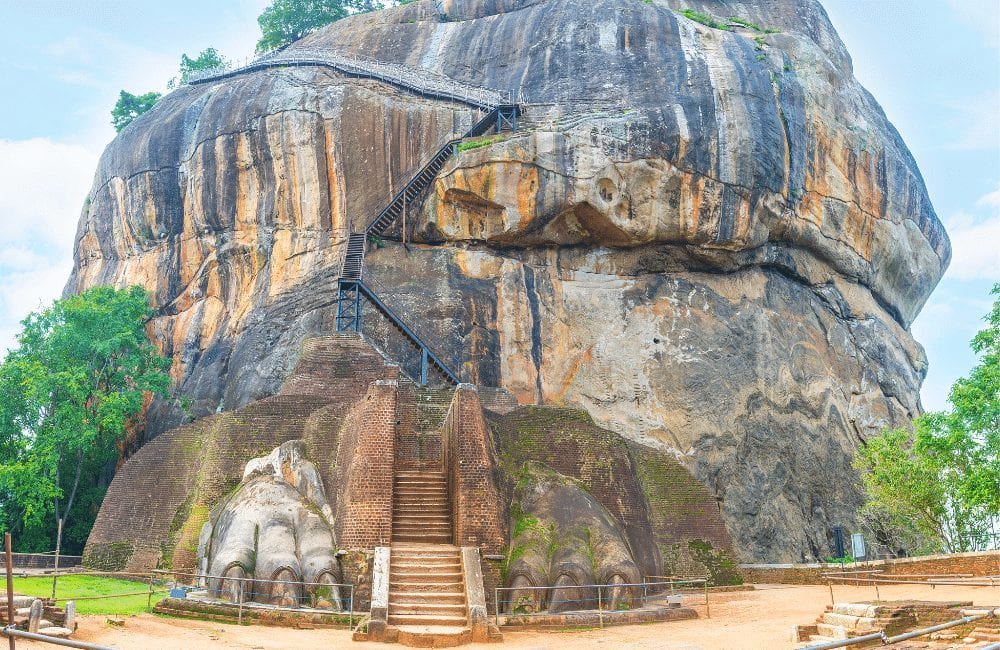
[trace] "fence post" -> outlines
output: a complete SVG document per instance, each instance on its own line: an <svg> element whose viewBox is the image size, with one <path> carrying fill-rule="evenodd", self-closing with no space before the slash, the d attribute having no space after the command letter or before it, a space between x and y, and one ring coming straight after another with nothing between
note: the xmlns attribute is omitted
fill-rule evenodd
<svg viewBox="0 0 1000 650"><path fill-rule="evenodd" d="M238 604L238 625L242 625L242 619L244 596L244 578L240 578L239 581Z"/></svg>
<svg viewBox="0 0 1000 650"><path fill-rule="evenodd" d="M349 627L353 632L354 601L354 586L352 583L349 587Z"/></svg>
<svg viewBox="0 0 1000 650"><path fill-rule="evenodd" d="M832 582L830 578L827 578L828 586L830 593L831 602L831 606L835 605L834 595L832 587Z"/></svg>
<svg viewBox="0 0 1000 650"><path fill-rule="evenodd" d="M147 612L151 611L152 607L151 602L153 594L153 590L154 578L155 574L151 572L149 580L149 589L147 603Z"/></svg>
<svg viewBox="0 0 1000 650"><path fill-rule="evenodd" d="M707 579L705 579L704 584L706 603L706 618L711 618L710 612L709 595L709 588Z"/></svg>
<svg viewBox="0 0 1000 650"><path fill-rule="evenodd" d="M599 614L599 625L603 630L603 614L602 591L601 586L598 585L597 588L598 610Z"/></svg>
<svg viewBox="0 0 1000 650"><path fill-rule="evenodd" d="M4 534L5 557L6 577L7 609L7 624L13 626L14 622L15 611L13 593L13 564L11 546L12 545L11 534L8 532ZM15 638L9 635L9 646L10 650L15 650Z"/></svg>
<svg viewBox="0 0 1000 650"><path fill-rule="evenodd" d="M496 626L499 630L500 609L500 605L499 596L500 588L495 588L495 598L494 602L495 608L495 620Z"/></svg>

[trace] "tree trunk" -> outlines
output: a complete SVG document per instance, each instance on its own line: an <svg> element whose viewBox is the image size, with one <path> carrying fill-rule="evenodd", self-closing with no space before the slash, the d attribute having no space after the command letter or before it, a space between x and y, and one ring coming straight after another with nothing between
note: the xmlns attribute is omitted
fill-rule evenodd
<svg viewBox="0 0 1000 650"><path fill-rule="evenodd" d="M59 514L58 498L56 502L57 528L57 535L55 551L52 593L52 599L56 599L56 591L62 538L65 522L72 507L78 487L81 475L83 460L82 450L78 450L76 460L76 468L73 486L61 518Z"/></svg>

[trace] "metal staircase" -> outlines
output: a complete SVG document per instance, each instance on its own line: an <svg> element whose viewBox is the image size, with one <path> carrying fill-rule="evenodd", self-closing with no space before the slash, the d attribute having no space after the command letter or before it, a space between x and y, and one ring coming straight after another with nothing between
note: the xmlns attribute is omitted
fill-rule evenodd
<svg viewBox="0 0 1000 650"><path fill-rule="evenodd" d="M370 304L379 312L421 353L419 384L425 385L428 381L430 369L436 369L448 383L459 384L460 378L380 299L364 281L364 258L369 237L381 237L413 206L418 205L449 158L454 155L456 146L465 138L482 136L494 128L498 133L508 130L516 130L521 108L515 104L505 104L494 107L461 138L447 142L419 169L411 180L390 200L388 204L365 228L363 232L350 234L339 285L336 325L338 332L351 331L362 333L364 304Z"/></svg>
<svg viewBox="0 0 1000 650"><path fill-rule="evenodd" d="M436 177L463 139L482 136L491 131L516 131L523 101L520 97L515 102L513 94L463 83L428 70L387 63L355 55L348 55L328 50L297 49L275 52L241 64L197 73L186 80L189 85L202 84L270 68L319 66L332 68L347 76L375 79L419 96L462 103L486 114L460 138L447 142L418 170L414 176L362 230L350 234L339 282L336 327L338 332L363 332L364 304L372 306L421 354L419 381L423 386L428 382L430 370L436 370L448 383L459 384L460 379L374 292L364 281L364 261L369 237L381 237L413 207L420 203ZM444 16L443 5L436 2L439 13Z"/></svg>

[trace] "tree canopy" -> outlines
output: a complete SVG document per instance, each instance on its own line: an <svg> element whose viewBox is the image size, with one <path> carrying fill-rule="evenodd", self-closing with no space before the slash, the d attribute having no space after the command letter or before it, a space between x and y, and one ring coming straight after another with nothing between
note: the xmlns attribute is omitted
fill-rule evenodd
<svg viewBox="0 0 1000 650"><path fill-rule="evenodd" d="M259 55L285 46L331 23L353 14L378 10L393 4L407 4L388 0L274 0L257 19L263 34L256 47Z"/></svg>
<svg viewBox="0 0 1000 650"><path fill-rule="evenodd" d="M21 544L60 545L60 538L51 534L72 514L76 517L75 542L84 542L103 494L100 477L118 456L118 446L129 432L141 428L143 411L151 394L165 395L170 387L169 361L160 356L147 338L145 327L151 316L148 296L140 286L119 290L109 287L97 287L81 294L55 301L52 306L31 314L23 321L16 348L10 351L0 367L0 509L8 529L20 531L35 541L21 539ZM97 487L99 494L88 494L86 506L93 512L80 512L77 496L81 488L91 493Z"/></svg>
<svg viewBox="0 0 1000 650"><path fill-rule="evenodd" d="M135 95L121 89L119 98L111 112L113 125L117 132L121 131L138 117L151 109L161 99L161 94L156 92L150 92L140 95Z"/></svg>
<svg viewBox="0 0 1000 650"><path fill-rule="evenodd" d="M209 70L214 70L224 68L228 65L227 60L213 47L209 47L202 51L197 57L192 59L185 53L181 55L181 61L179 69L180 77L171 79L167 86L171 88L188 83L194 73Z"/></svg>
<svg viewBox="0 0 1000 650"><path fill-rule="evenodd" d="M950 410L925 414L915 419L912 431L907 429L888 431L870 440L859 450L855 464L861 471L867 496L863 514L882 543L922 552L946 551L951 552L983 550L997 543L995 529L1000 512L1000 287L999 283L992 290L995 300L985 328L976 335L971 344L978 357L978 363L967 376L956 381L949 394Z"/></svg>

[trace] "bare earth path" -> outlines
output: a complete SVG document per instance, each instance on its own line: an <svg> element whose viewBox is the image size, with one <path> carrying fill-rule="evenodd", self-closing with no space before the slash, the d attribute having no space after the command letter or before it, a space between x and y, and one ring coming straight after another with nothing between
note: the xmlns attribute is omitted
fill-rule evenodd
<svg viewBox="0 0 1000 650"><path fill-rule="evenodd" d="M706 618L704 605L695 605L701 618L695 620L577 632L559 631L531 633L506 633L504 645L470 645L472 649L576 650L622 648L641 648L675 650L784 650L796 647L789 639L792 625L811 623L830 601L829 590L822 586L760 586L757 591L714 594L711 601L711 618ZM127 619L121 629L110 628L102 616L83 616L76 639L127 650L161 650L234 648L250 650L305 650L354 647L359 650L402 647L377 644L354 644L347 631L309 630L241 626L166 618L145 614ZM977 605L1000 605L1000 588L936 587L899 585L880 587L883 600L921 599L926 600L972 600ZM834 587L837 602L875 600L873 587ZM53 646L19 642L16 647L42 650Z"/></svg>

